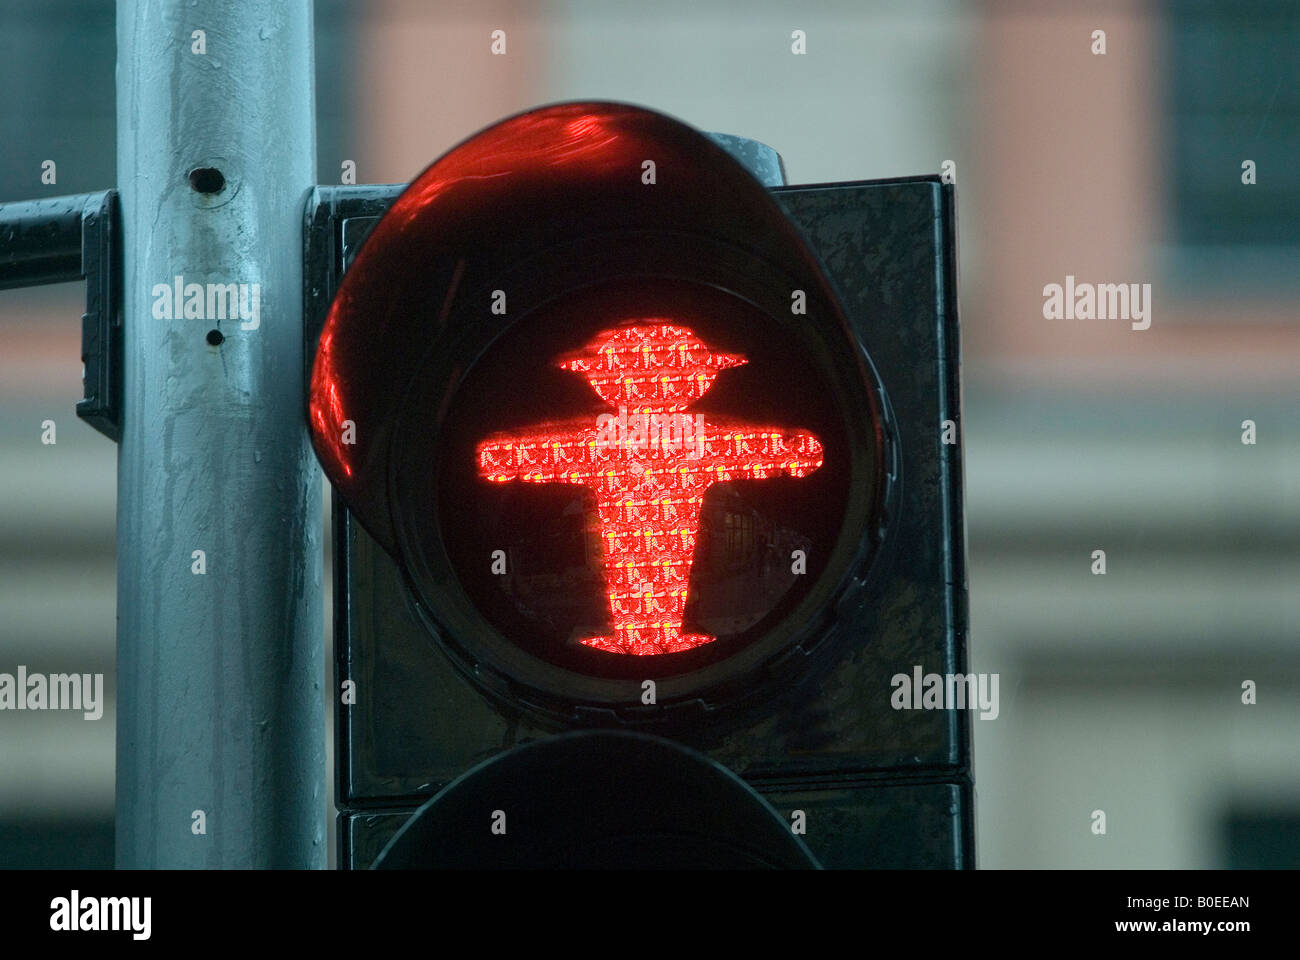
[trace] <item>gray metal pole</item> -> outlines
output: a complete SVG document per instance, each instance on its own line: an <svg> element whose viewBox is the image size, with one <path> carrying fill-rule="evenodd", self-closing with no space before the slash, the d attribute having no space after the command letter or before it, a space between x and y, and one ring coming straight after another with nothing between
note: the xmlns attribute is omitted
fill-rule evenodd
<svg viewBox="0 0 1300 960"><path fill-rule="evenodd" d="M706 135L739 162L765 186L770 188L784 186L786 182L786 176L782 158L774 148L757 140L730 134L711 132Z"/></svg>
<svg viewBox="0 0 1300 960"><path fill-rule="evenodd" d="M117 18L118 181L123 219L124 423L118 467L117 860L118 867L323 867L326 862L320 475L306 438L302 351L302 215L305 193L315 180L312 14L309 0L269 3L252 0L119 0Z"/></svg>

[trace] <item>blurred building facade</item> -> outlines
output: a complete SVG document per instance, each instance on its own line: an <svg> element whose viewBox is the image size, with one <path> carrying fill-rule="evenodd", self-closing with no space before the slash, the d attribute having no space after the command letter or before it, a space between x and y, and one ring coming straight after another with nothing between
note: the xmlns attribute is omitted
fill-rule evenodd
<svg viewBox="0 0 1300 960"><path fill-rule="evenodd" d="M952 0L747 4L743 16L722 0L429 3L407 0L317 2L318 180L337 183L345 160L355 162L358 182L405 182L447 148L497 118L545 102L582 98L626 100L662 110L704 129L756 137L780 150L793 184L935 172L951 159L958 178L973 669L1001 674L999 717L975 722L979 862L986 867L1300 865L1300 600L1300 424L1297 411L1296 170L1285 167L1300 129L1295 4L963 3ZM79 392L79 286L0 293L0 670L105 672L111 701L101 721L51 713L0 715L0 865L112 863L115 448L72 415ZM103 3L21 1L0 13L0 74L9 93L0 110L0 201L100 189L113 185L113 15ZM1046 319L1044 286L1078 282L1151 284L1149 330L1127 321ZM489 35L507 31L507 55L490 55ZM41 184L43 160L57 161L58 184ZM791 54L791 31L806 32L807 54ZM57 422L57 444L40 443L45 419ZM1242 704L1242 682L1257 683L1257 704ZM1242 444L1244 420L1256 423L1257 443ZM1105 550L1106 574L1094 574L1094 551ZM1242 183L1245 160L1255 161L1255 184ZM1094 833L1096 810L1106 812L1106 834Z"/></svg>

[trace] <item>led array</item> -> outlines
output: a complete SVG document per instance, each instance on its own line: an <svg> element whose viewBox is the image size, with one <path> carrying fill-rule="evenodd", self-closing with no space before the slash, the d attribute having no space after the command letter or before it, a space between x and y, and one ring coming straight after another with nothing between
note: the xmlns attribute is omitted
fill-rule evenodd
<svg viewBox="0 0 1300 960"><path fill-rule="evenodd" d="M702 422L697 441L683 447L655 437L627 436L612 444L599 436L596 422L585 420L543 424L509 436L494 436L478 444L479 475L490 481L581 484L593 490L597 504L613 635L587 637L581 643L616 654L653 655L689 650L715 640L713 636L681 632L704 492L715 482L807 475L823 465L823 446L813 434L770 426ZM722 370L745 363L743 356L713 353L687 328L656 320L604 332L583 353L565 359L559 366L583 374L603 400L649 416L680 413L706 393Z"/></svg>

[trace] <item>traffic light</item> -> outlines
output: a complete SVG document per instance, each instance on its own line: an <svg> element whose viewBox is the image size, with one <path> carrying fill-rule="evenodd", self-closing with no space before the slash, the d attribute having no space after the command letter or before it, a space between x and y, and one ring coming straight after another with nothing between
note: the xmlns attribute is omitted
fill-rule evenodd
<svg viewBox="0 0 1300 960"><path fill-rule="evenodd" d="M768 189L711 138L656 112L612 103L570 103L519 114L470 137L401 188L318 188L308 207L305 296L314 357L308 411L315 450L333 484L341 865L678 865L971 866L970 730L960 710L896 710L890 677L915 670L965 673L965 588L952 191L935 177Z"/></svg>

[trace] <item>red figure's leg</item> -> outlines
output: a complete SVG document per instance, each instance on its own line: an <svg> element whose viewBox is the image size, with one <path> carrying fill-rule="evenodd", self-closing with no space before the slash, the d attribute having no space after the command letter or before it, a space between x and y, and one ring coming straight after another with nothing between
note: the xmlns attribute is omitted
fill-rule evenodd
<svg viewBox="0 0 1300 960"><path fill-rule="evenodd" d="M625 490L599 489L597 496L614 635L584 638L581 643L609 652L636 655L650 655L686 651L715 640L707 634L683 634L682 624L705 484L702 479L671 472L660 472Z"/></svg>

